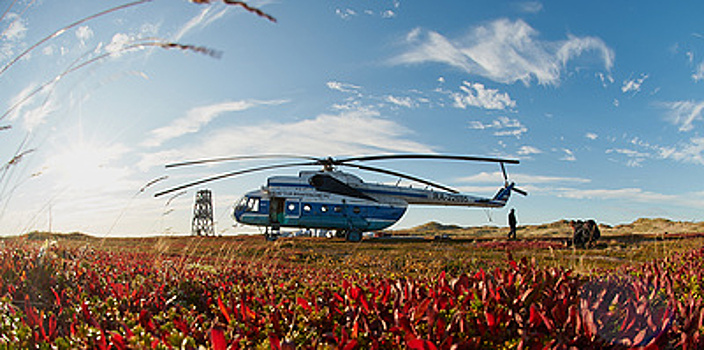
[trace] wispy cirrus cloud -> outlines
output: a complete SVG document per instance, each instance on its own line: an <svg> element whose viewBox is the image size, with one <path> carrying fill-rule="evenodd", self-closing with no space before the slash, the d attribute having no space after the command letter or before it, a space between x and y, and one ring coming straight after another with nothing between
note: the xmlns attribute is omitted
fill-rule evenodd
<svg viewBox="0 0 704 350"><path fill-rule="evenodd" d="M383 99L387 102L392 104L392 105L409 108L413 108L417 106L418 104L417 100L413 98L406 96L400 96L388 95Z"/></svg>
<svg viewBox="0 0 704 350"><path fill-rule="evenodd" d="M11 23L2 32L0 36L3 40L16 41L22 40L25 36L27 31L27 27L25 21L18 15L14 13L8 13L5 18Z"/></svg>
<svg viewBox="0 0 704 350"><path fill-rule="evenodd" d="M347 93L358 92L362 89L361 88L360 86L349 83L347 83L336 81L330 81L326 83L326 84L329 89Z"/></svg>
<svg viewBox="0 0 704 350"><path fill-rule="evenodd" d="M704 165L704 137L696 137L689 140L689 142L670 147L660 147L659 155L663 158L689 163Z"/></svg>
<svg viewBox="0 0 704 350"><path fill-rule="evenodd" d="M268 101L246 100L241 101L232 101L216 104L198 107L194 108L187 112L186 116L175 120L166 126L152 130L149 137L142 145L146 147L156 147L161 145L165 142L184 135L198 132L203 127L222 114L229 112L240 112L262 105L276 105L286 103L286 100L272 100Z"/></svg>
<svg viewBox="0 0 704 350"><path fill-rule="evenodd" d="M25 38L27 30L28 30L24 20L18 15L14 13L7 13L2 24L1 22L0 24L4 30L0 34L0 58L6 59L14 56L18 44ZM9 24L5 23L9 22Z"/></svg>
<svg viewBox="0 0 704 350"><path fill-rule="evenodd" d="M389 19L394 18L397 16L401 1L395 0L391 2L391 7L383 3L385 2L374 2L371 6L364 9L356 9L348 7L346 8L337 8L334 13L340 18L344 20L349 20L362 15L373 17L377 16L383 19Z"/></svg>
<svg viewBox="0 0 704 350"><path fill-rule="evenodd" d="M324 114L294 122L282 122L278 123L270 121L254 124L214 130L196 145L189 145L185 148L145 154L139 165L142 169L162 165L169 161L226 155L247 154L302 154L314 156L349 155L385 152L430 153L434 152L432 147L411 140L412 131L397 122L383 118L378 111L372 108L361 107L356 109L344 110L337 114Z"/></svg>
<svg viewBox="0 0 704 350"><path fill-rule="evenodd" d="M541 12L543 9L543 5L541 2L535 1L524 1L526 2L521 2L515 5L519 11L526 13L530 13L533 14Z"/></svg>
<svg viewBox="0 0 704 350"><path fill-rule="evenodd" d="M694 121L702 119L704 111L704 101L697 101L690 100L686 101L682 101L666 102L659 104L663 107L667 109L667 117L670 122L679 127L679 130L684 132L691 131L694 127Z"/></svg>
<svg viewBox="0 0 704 350"><path fill-rule="evenodd" d="M519 137L529 130L518 120L502 116L488 123L483 123L479 121L470 121L469 126L470 129L481 130L485 130L487 129L494 130L494 136L512 136Z"/></svg>
<svg viewBox="0 0 704 350"><path fill-rule="evenodd" d="M692 73L692 78L695 82L699 82L700 80L704 80L704 62L700 62L695 68L695 70L693 74Z"/></svg>
<svg viewBox="0 0 704 350"><path fill-rule="evenodd" d="M229 8L225 7L208 6L203 8L199 14L195 16L179 29L172 39L173 41L177 42L179 41L190 32L195 30L202 29L206 27L224 16Z"/></svg>
<svg viewBox="0 0 704 350"><path fill-rule="evenodd" d="M571 177L564 177L544 175L535 175L519 173L515 173L510 175L511 180L523 185L538 184L555 184L580 183L582 184L591 182L591 180L585 178ZM470 176L460 178L456 181L466 183L495 183L499 179L503 179L503 174L499 171L494 172L483 172Z"/></svg>
<svg viewBox="0 0 704 350"><path fill-rule="evenodd" d="M593 51L600 55L604 68L609 71L613 66L614 53L601 39L594 37L580 37L569 35L566 40L552 42L539 39L539 32L522 20L497 19L487 25L474 28L465 37L450 39L436 32L416 28L407 35L408 50L391 60L391 64L415 64L431 62L443 63L472 74L476 74L501 83L512 83L520 81L527 85L534 80L543 85L557 85L568 62L588 51Z"/></svg>
<svg viewBox="0 0 704 350"><path fill-rule="evenodd" d="M85 46L86 42L93 38L94 34L93 30L88 26L81 26L76 29L75 33L76 37L80 42L82 46Z"/></svg>
<svg viewBox="0 0 704 350"><path fill-rule="evenodd" d="M644 82L649 76L648 74L640 74L642 75L638 78L630 79L624 81L621 89L623 93L631 93L634 95L641 91L641 87Z"/></svg>
<svg viewBox="0 0 704 350"><path fill-rule="evenodd" d="M559 159L561 160L566 161L576 161L577 159L573 151L569 149L565 148L564 147L561 151L563 152L563 157Z"/></svg>
<svg viewBox="0 0 704 350"><path fill-rule="evenodd" d="M609 154L613 153L625 156L628 160L626 163L627 166L632 167L638 167L642 166L643 161L651 157L651 153L641 152L633 149L623 148L613 148L608 150L604 153Z"/></svg>
<svg viewBox="0 0 704 350"><path fill-rule="evenodd" d="M535 154L539 154L543 153L542 150L532 146L527 146L525 145L521 147L520 148L517 153L524 156L529 156Z"/></svg>

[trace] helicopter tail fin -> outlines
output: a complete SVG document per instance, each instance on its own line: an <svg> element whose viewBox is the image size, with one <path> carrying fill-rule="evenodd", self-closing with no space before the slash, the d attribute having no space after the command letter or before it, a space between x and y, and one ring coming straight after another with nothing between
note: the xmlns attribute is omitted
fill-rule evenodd
<svg viewBox="0 0 704 350"><path fill-rule="evenodd" d="M501 188L492 199L492 203L493 201L497 206L501 207L505 206L509 199L514 186L514 182L510 184Z"/></svg>
<svg viewBox="0 0 704 350"><path fill-rule="evenodd" d="M508 184L500 189L497 193L492 199L492 203L497 207L501 207L505 206L509 199L512 192L516 192L524 196L527 196L527 192L521 189L515 187L515 183L511 182L513 183Z"/></svg>

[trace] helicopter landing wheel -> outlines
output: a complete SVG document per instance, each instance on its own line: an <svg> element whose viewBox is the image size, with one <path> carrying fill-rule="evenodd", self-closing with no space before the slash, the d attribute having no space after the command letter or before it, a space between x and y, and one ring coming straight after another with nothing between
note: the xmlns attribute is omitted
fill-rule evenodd
<svg viewBox="0 0 704 350"><path fill-rule="evenodd" d="M360 242L362 239L362 231L352 230L351 231L347 231L346 236L346 240L350 242Z"/></svg>
<svg viewBox="0 0 704 350"><path fill-rule="evenodd" d="M269 241L275 241L279 238L279 234L270 233L266 233L265 236L266 240Z"/></svg>
<svg viewBox="0 0 704 350"><path fill-rule="evenodd" d="M276 241L280 236L280 229L277 225L273 227L268 227L265 233L265 237L267 241Z"/></svg>

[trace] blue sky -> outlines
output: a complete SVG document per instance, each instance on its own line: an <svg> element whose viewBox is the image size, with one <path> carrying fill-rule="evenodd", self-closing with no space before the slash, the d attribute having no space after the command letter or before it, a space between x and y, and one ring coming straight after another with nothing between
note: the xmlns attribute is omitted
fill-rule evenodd
<svg viewBox="0 0 704 350"><path fill-rule="evenodd" d="M275 23L239 7L217 2L201 4L172 0L156 0L132 5L77 24L43 41L58 30L88 16L128 3L117 1L19 1L2 3L0 26L0 109L4 110L0 123L0 234L14 234L34 230L80 231L105 236L189 233L195 188L166 198L152 198L153 192L196 179L262 163L251 162L166 170L164 164L179 160L236 155L282 153L322 156L425 152L520 158L521 164L507 167L512 180L531 193L528 197L514 197L508 206L517 209L519 223L542 223L571 218L594 218L606 224L626 223L645 216L701 222L704 192L700 180L704 163L704 26L700 20L704 4L692 0L664 4L658 1L580 2L550 1L448 1L438 5L414 1L253 1L247 3L277 18ZM490 196L503 184L498 165L477 163L388 161L377 165L440 182L469 193ZM261 186L269 175L296 174L296 169L252 174L211 184L219 233L256 232L253 228L233 228L228 208L244 193ZM506 225L507 210L412 207L396 228L410 227L432 220L461 225ZM154 47L158 41L208 48L208 54L189 49ZM396 182L391 178L357 172L369 182Z"/></svg>

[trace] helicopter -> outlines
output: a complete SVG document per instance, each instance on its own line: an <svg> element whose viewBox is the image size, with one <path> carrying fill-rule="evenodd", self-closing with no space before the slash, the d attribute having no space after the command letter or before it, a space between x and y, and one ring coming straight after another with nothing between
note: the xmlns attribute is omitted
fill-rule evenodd
<svg viewBox="0 0 704 350"><path fill-rule="evenodd" d="M246 193L234 206L232 215L235 221L242 224L265 227L266 240L275 240L281 235L280 228L318 229L334 232L336 237L341 237L351 242L360 242L364 232L383 230L398 222L405 213L409 205L456 206L490 208L500 208L506 205L512 192L527 195L525 191L515 187L515 183L509 181L504 164L518 164L519 160L511 159L458 155L424 154L383 154L379 155L337 158L285 155L264 155L215 158L167 164L167 168L252 159L296 159L305 161L273 164L245 169L213 176L178 186L156 193L155 197L214 181L255 172L292 167L321 166L320 170L301 170L297 176L271 176L261 188ZM364 162L395 159L416 160L449 160L491 162L499 164L504 178L504 184L492 198L464 194L452 188L414 176L391 170L360 164ZM357 175L340 170L341 166L398 177L399 181L395 185L367 183ZM425 189L399 185L402 178L426 185Z"/></svg>

